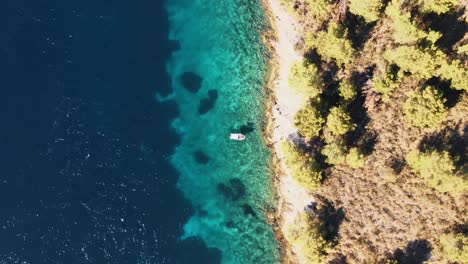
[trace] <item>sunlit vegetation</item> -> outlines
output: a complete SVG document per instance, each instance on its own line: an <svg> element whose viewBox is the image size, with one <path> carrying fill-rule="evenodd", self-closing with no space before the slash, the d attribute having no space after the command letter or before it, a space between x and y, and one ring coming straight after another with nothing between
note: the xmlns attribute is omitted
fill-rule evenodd
<svg viewBox="0 0 468 264"><path fill-rule="evenodd" d="M352 63L355 51L352 47L351 42L347 37L347 33L346 29L337 23L331 22L328 26L327 31L321 31L314 35L310 34L306 36L305 42L308 47L316 49L318 54L319 54L325 59L329 61L336 61L337 64L343 66Z"/></svg>
<svg viewBox="0 0 468 264"><path fill-rule="evenodd" d="M468 190L468 182L465 175L456 173L456 168L454 162L454 158L446 151L441 152L435 151L423 152L415 150L409 153L407 157L407 162L413 169L416 172L423 178L429 186L441 192L448 192L454 195L458 195Z"/></svg>
<svg viewBox="0 0 468 264"><path fill-rule="evenodd" d="M343 107L334 107L330 109L330 112L327 118L326 124L328 129L335 135L343 135L352 130L356 127L348 113L347 113Z"/></svg>
<svg viewBox="0 0 468 264"><path fill-rule="evenodd" d="M346 80L343 80L340 84L338 90L339 88L339 94L345 101L349 101L354 99L356 97L357 93L356 88L353 84Z"/></svg>
<svg viewBox="0 0 468 264"><path fill-rule="evenodd" d="M303 146L299 147L291 143L283 143L285 158L294 179L314 196L322 197L343 209L347 213L333 243L332 253L327 255L331 245L326 242L321 228L331 219L317 218L314 214L302 216L301 220L289 229L287 239L309 263L339 263L344 260L348 263L409 263L415 255L414 249L420 245L426 251L419 262L462 263L468 258L466 251L467 238L457 233L444 233L463 222L460 218L468 191L468 179L465 162L468 76L468 26L468 6L461 0L417 0L411 1L389 0L354 0L342 1L320 0L283 0L294 12L293 16L300 24L301 37L295 47L305 58L292 66L288 84L308 102L294 115L294 123ZM408 245L400 244L403 238Z"/></svg>
<svg viewBox="0 0 468 264"><path fill-rule="evenodd" d="M439 124L446 118L447 114L447 110L444 104L446 100L443 97L440 91L433 87L429 86L424 88L417 91L412 92L408 97L404 105L405 121L410 125L415 126L421 128L434 128Z"/></svg>
<svg viewBox="0 0 468 264"><path fill-rule="evenodd" d="M317 107L317 104L309 104L297 112L294 118L295 125L301 135L307 140L309 140L314 137L317 137L322 129L323 123L324 125L325 120Z"/></svg>
<svg viewBox="0 0 468 264"><path fill-rule="evenodd" d="M304 188L308 190L313 190L317 189L320 185L322 180L322 174L320 166L310 154L306 153L295 147L293 143L283 142L282 145L282 150L285 157L286 163L290 170L291 170L291 174L295 181L299 184Z"/></svg>
<svg viewBox="0 0 468 264"><path fill-rule="evenodd" d="M317 97L321 93L323 84L318 74L317 67L304 61L299 61L292 65L290 72L288 81L289 85L296 93L312 98Z"/></svg>
<svg viewBox="0 0 468 264"><path fill-rule="evenodd" d="M441 14L446 13L450 10L452 9L458 4L459 0L418 0L418 4L420 5L420 9L422 12L426 12L428 13L432 12L437 14Z"/></svg>
<svg viewBox="0 0 468 264"><path fill-rule="evenodd" d="M373 22L377 20L379 16L380 10L383 6L383 4L381 0L350 0L349 7L351 13L362 16L365 20L367 23Z"/></svg>
<svg viewBox="0 0 468 264"><path fill-rule="evenodd" d="M286 238L290 244L299 249L302 256L306 261L306 263L315 264L323 263L324 256L331 251L332 245L331 243L326 241L324 237L325 229L324 224L314 216L307 213L302 213L295 222L289 226L285 234Z"/></svg>
<svg viewBox="0 0 468 264"><path fill-rule="evenodd" d="M357 148L353 147L348 150L346 146L343 141L339 140L336 142L332 141L325 145L322 150L322 154L326 157L326 162L331 165L346 165L354 169L364 167L364 156Z"/></svg>
<svg viewBox="0 0 468 264"><path fill-rule="evenodd" d="M440 244L443 254L450 260L456 262L463 263L468 260L468 235L461 233L450 233L448 234L443 234L440 238Z"/></svg>

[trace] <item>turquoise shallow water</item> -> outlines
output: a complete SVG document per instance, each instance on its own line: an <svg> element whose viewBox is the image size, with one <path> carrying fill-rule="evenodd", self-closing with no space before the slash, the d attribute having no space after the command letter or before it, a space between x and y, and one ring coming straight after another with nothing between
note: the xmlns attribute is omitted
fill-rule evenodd
<svg viewBox="0 0 468 264"><path fill-rule="evenodd" d="M173 121L173 127L181 136L181 141L171 158L171 162L180 174L178 187L193 205L195 213L185 225L182 239L193 236L198 236L210 247L218 248L222 255L222 263L278 263L277 245L271 227L266 223L265 212L273 206L273 190L271 181L270 152L261 139L261 124L264 119L263 104L265 97L264 85L266 74L266 59L267 51L260 40L260 33L267 25L260 2L251 0L168 0L167 7L170 24L170 39L178 41L181 48L173 54L167 65L168 71L172 78L174 93L169 97L176 101L180 110L179 117ZM241 142L229 140L229 133L241 130L248 132L246 140ZM187 85L180 78L185 74Z"/></svg>

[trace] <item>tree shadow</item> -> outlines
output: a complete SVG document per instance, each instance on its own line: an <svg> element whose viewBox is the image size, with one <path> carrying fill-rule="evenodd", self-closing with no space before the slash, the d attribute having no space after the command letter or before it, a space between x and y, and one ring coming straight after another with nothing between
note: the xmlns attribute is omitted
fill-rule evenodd
<svg viewBox="0 0 468 264"><path fill-rule="evenodd" d="M332 241L336 240L337 236L338 236L339 230L341 224L345 218L345 211L341 208L335 208L332 203L325 198L317 195L317 202L313 203L307 208L307 212L319 218L319 220L324 224L325 228L325 234L324 238L328 241Z"/></svg>
<svg viewBox="0 0 468 264"><path fill-rule="evenodd" d="M437 77L433 77L426 82L426 84L434 87L438 89L442 92L444 96L447 100L445 104L448 108L450 108L456 105L456 104L459 100L462 93L462 91L454 89L451 88L450 81L444 81Z"/></svg>
<svg viewBox="0 0 468 264"><path fill-rule="evenodd" d="M465 150L467 146L468 140L468 126L463 123L464 122L459 122L456 126L450 127L446 127L442 130L432 134L424 136L419 144L418 148L424 152L432 150L443 151L447 151L454 157L460 157L456 162L457 167L465 165Z"/></svg>
<svg viewBox="0 0 468 264"><path fill-rule="evenodd" d="M393 253L393 258L397 260L399 264L421 264L426 261L431 257L431 247L430 243L426 240L415 240L410 242L404 250L398 249Z"/></svg>
<svg viewBox="0 0 468 264"><path fill-rule="evenodd" d="M357 126L355 130L348 133L345 138L347 145L357 145L359 140L366 134L366 127L370 120L369 116L365 107L365 96L363 93L362 88L369 78L368 73L354 72L352 76L352 81L355 86L357 91L356 99L349 103L347 109L351 117Z"/></svg>
<svg viewBox="0 0 468 264"><path fill-rule="evenodd" d="M427 14L422 17L423 23L430 28L435 31L444 32L443 36L434 44L443 50L451 50L451 47L457 42L462 39L465 34L468 30L468 25L459 19L465 12L465 8L460 9L460 10L438 15L439 14L431 13Z"/></svg>
<svg viewBox="0 0 468 264"><path fill-rule="evenodd" d="M343 23L348 30L348 34L351 41L353 49L359 50L363 47L364 43L368 40L370 36L370 32L375 26L377 22L366 23L364 19L360 16L356 15L352 13L347 10L346 18Z"/></svg>

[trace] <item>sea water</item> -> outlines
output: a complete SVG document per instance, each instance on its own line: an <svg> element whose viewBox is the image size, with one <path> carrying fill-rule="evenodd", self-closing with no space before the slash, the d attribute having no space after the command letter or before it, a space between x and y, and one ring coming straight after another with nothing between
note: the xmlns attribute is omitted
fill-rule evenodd
<svg viewBox="0 0 468 264"><path fill-rule="evenodd" d="M278 263L278 250L271 227L267 223L265 214L273 205L273 192L270 165L271 154L261 137L262 127L265 123L264 104L266 97L264 86L267 72L267 51L260 38L261 32L267 28L267 24L260 1L250 0L168 0L167 5L170 29L169 38L179 43L179 50L173 53L167 64L167 68L172 80L173 92L168 98L176 101L179 108L179 116L171 123L182 139L171 158L171 162L180 174L177 186L194 207L194 214L184 226L183 238L200 237L207 246L218 249L221 254L222 263ZM246 133L245 141L234 141L229 139L230 133Z"/></svg>

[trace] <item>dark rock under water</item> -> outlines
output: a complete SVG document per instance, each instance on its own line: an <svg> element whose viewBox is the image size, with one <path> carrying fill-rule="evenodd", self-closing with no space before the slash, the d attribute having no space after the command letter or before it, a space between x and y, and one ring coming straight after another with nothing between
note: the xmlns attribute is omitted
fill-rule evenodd
<svg viewBox="0 0 468 264"><path fill-rule="evenodd" d="M197 93L200 89L202 85L202 81L203 81L202 77L197 74L193 72L185 72L180 76L180 80L183 87L190 92L195 93Z"/></svg>

